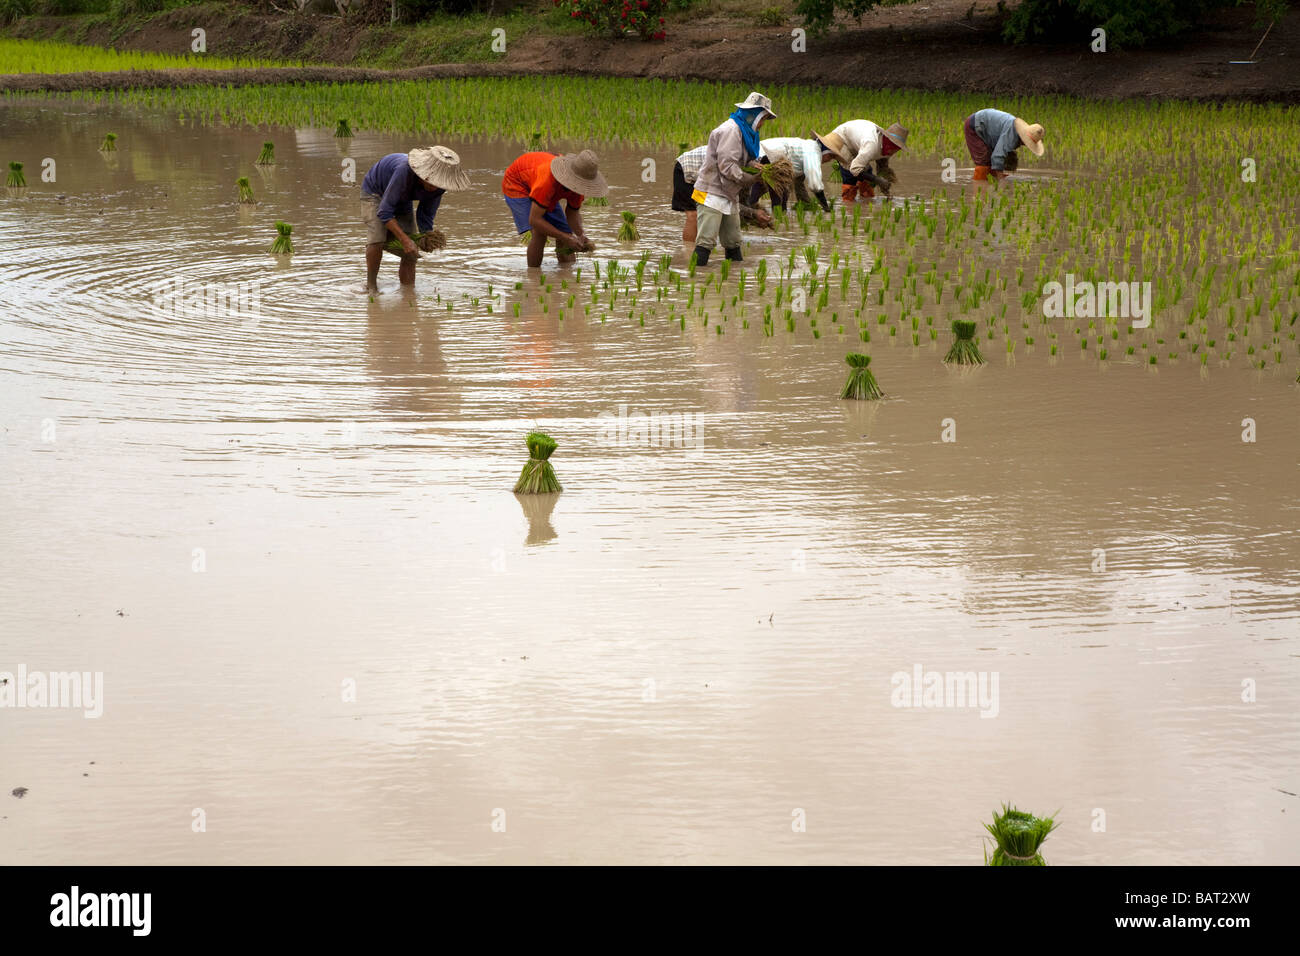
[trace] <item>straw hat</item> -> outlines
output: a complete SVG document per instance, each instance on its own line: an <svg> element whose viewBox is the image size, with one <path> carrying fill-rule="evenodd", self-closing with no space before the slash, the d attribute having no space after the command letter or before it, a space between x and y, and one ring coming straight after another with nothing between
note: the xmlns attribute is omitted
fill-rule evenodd
<svg viewBox="0 0 1300 956"><path fill-rule="evenodd" d="M1040 157L1044 155L1045 149L1043 142L1044 127L1040 124L1028 124L1017 116L1014 120L1015 130L1020 139L1035 155Z"/></svg>
<svg viewBox="0 0 1300 956"><path fill-rule="evenodd" d="M815 131L810 131L812 137L820 141L823 146L831 152L842 165L847 167L851 164L854 157L849 151L842 137L834 132L819 136Z"/></svg>
<svg viewBox="0 0 1300 956"><path fill-rule="evenodd" d="M777 114L771 109L772 103L770 98L756 91L752 91L743 102L733 104L740 109L761 108L773 119L777 118Z"/></svg>
<svg viewBox="0 0 1300 956"><path fill-rule="evenodd" d="M604 196L608 191L607 183L598 170L598 160L596 154L588 149L576 154L557 156L552 160L550 168L553 176L565 187L583 196Z"/></svg>
<svg viewBox="0 0 1300 956"><path fill-rule="evenodd" d="M908 130L904 128L898 123L894 123L883 131L883 135L887 137L900 148L905 148L906 142L908 135Z"/></svg>
<svg viewBox="0 0 1300 956"><path fill-rule="evenodd" d="M440 145L430 147L413 149L408 154L408 162L413 172L421 179L439 188L447 190L462 190L470 187L469 176L460 168L460 158L455 151Z"/></svg>

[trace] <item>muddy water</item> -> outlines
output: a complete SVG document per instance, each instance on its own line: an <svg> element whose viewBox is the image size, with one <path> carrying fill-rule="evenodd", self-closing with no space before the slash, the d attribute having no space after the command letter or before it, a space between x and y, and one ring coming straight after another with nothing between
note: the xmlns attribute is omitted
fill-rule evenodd
<svg viewBox="0 0 1300 956"><path fill-rule="evenodd" d="M363 295L356 187L339 180L343 154L368 163L408 142L363 134L345 148L323 132L201 130L150 116L6 108L5 154L27 162L29 195L0 203L0 456L0 670L103 672L103 716L67 709L0 709L0 859L7 863L116 862L766 861L980 863L982 823L1003 799L1061 819L1046 852L1052 863L1300 862L1297 511L1295 387L1286 376L1176 362L1158 369L1036 350L959 375L939 362L946 344L872 343L873 368L889 400L868 406L836 401L853 337L706 327L541 311L496 188L515 145L456 142L481 191L448 199L438 219L453 245L420 265L415 299L401 296L389 261L376 302ZM646 249L676 252L681 220L665 204L672 155L659 156L659 186L640 182L642 153L606 151L612 205L587 215L603 261L616 253L617 210L637 210ZM984 707L894 707L892 675L917 668L996 675L998 695ZM257 316L159 317L150 308L157 282L260 282ZM610 439L609 416L627 411L699 415L703 448L656 448ZM534 424L555 435L562 497L522 503L510 493ZM292 222L298 253L285 263L266 255L276 218ZM280 162L266 177L249 165L269 137ZM260 205L235 205L236 176L249 174ZM57 158L57 184L39 183L40 157ZM115 159L94 149L109 127L119 135ZM781 258L804 237L767 238ZM1256 442L1242 442L1243 418L1256 421ZM489 282L506 306L486 312Z"/></svg>

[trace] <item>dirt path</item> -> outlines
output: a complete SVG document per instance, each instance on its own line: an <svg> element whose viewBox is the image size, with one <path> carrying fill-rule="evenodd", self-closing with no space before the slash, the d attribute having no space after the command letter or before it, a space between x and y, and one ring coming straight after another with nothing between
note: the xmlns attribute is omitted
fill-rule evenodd
<svg viewBox="0 0 1300 956"><path fill-rule="evenodd" d="M186 85L377 81L442 77L555 73L713 80L754 85L785 83L903 88L998 95L1068 94L1105 99L1139 97L1300 102L1300 9L1275 26L1253 65L1232 65L1229 61L1247 59L1261 36L1249 8L1224 11L1212 28L1176 48L1094 54L1083 41L1068 48L1049 46L1013 47L998 41L998 16L986 10L966 19L967 0L938 0L929 4L882 9L864 18L864 26L808 40L808 53L792 53L790 27L759 27L751 21L716 18L679 23L666 44L535 34L514 39L499 63L444 63L396 71L352 66L201 71L189 70L0 76L0 91L99 90ZM220 54L293 57L304 31L285 31L284 22L248 15L246 36L263 38L243 49L221 49ZM310 24L318 46L321 31L336 30L332 56L347 60L358 46L356 29L334 20ZM165 32L180 29L165 16L118 45L158 50ZM39 24L24 30L24 35L39 35ZM278 37L269 50L265 37Z"/></svg>

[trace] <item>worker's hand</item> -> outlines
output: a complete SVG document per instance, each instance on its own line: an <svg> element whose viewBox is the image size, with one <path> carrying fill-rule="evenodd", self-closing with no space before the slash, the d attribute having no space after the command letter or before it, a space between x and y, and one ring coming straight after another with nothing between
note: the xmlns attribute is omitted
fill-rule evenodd
<svg viewBox="0 0 1300 956"><path fill-rule="evenodd" d="M411 256L418 256L418 250L414 241L408 236L403 235L401 242L404 255Z"/></svg>
<svg viewBox="0 0 1300 956"><path fill-rule="evenodd" d="M755 223L761 228L773 228L774 222L772 214L766 210L758 209L754 215Z"/></svg>
<svg viewBox="0 0 1300 956"><path fill-rule="evenodd" d="M589 251L593 248L593 242L584 235L574 234L573 239L573 247L578 251L584 252Z"/></svg>

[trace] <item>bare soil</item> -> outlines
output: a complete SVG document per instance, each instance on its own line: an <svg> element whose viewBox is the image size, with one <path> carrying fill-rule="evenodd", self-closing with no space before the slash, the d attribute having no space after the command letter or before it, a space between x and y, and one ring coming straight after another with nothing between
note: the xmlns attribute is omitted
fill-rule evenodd
<svg viewBox="0 0 1300 956"><path fill-rule="evenodd" d="M1262 36L1250 7L1225 11L1198 33L1175 45L1131 51L1090 52L1087 36L1071 46L1011 46L1000 41L1000 17L993 3L979 2L968 18L969 0L936 0L927 4L880 9L823 37L809 37L805 53L791 52L793 23L768 27L736 15L716 15L673 23L668 41L658 43L538 32L510 38L508 52L492 63L412 63L409 69L393 70L351 66L377 30L331 17L254 15L227 8L210 36L235 37L208 50L218 55L324 60L339 66L208 71L180 70L138 72L0 76L0 90L114 89L187 85L365 81L457 76L559 74L695 79L754 84L791 83L1016 95L1063 94L1106 99L1135 97L1300 102L1300 11L1293 11L1271 31L1252 64L1230 64L1248 58ZM122 48L171 52L186 49L194 17L183 9L171 11L121 35L112 45ZM67 33L67 18L34 18L21 22L10 34L35 37ZM79 32L79 41L109 45L108 25Z"/></svg>

